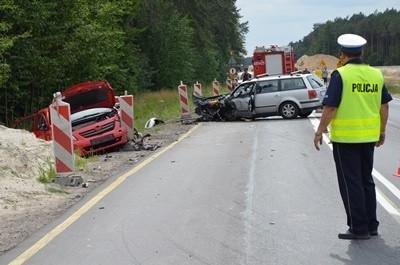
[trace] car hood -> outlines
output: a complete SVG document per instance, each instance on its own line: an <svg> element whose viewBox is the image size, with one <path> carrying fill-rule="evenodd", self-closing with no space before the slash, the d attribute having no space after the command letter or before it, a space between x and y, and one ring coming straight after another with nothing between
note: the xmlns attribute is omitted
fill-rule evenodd
<svg viewBox="0 0 400 265"><path fill-rule="evenodd" d="M94 108L110 108L114 107L115 103L115 96L114 92L112 88L107 82L101 81L95 82L86 82L75 85L61 92L62 96L62 100L70 104L71 114L84 110Z"/></svg>

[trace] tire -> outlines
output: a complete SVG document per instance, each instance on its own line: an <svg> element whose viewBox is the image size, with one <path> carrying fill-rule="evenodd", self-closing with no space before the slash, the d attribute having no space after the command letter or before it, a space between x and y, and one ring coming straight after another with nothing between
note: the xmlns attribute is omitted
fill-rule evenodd
<svg viewBox="0 0 400 265"><path fill-rule="evenodd" d="M281 116L285 119L292 119L297 118L297 117L299 114L299 110L297 106L294 102L285 102L283 103L282 103L279 109L279 112Z"/></svg>
<svg viewBox="0 0 400 265"><path fill-rule="evenodd" d="M312 111L310 111L300 114L300 117L305 118L309 116L310 114L311 116Z"/></svg>

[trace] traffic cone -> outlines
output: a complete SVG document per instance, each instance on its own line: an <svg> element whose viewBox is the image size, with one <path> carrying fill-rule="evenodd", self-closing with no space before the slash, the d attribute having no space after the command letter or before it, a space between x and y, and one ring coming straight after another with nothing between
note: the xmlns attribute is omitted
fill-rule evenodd
<svg viewBox="0 0 400 265"><path fill-rule="evenodd" d="M400 177L400 167L398 167L397 170L397 172L392 174L393 176Z"/></svg>

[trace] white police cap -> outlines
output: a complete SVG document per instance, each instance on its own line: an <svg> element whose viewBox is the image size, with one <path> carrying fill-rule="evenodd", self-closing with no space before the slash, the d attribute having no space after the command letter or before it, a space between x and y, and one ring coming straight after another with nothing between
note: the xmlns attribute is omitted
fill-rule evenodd
<svg viewBox="0 0 400 265"><path fill-rule="evenodd" d="M362 52L362 50L364 46L367 42L367 40L360 36L355 34L344 34L340 36L339 36L337 40L338 44L341 46L341 50L344 52L351 53L357 53Z"/></svg>

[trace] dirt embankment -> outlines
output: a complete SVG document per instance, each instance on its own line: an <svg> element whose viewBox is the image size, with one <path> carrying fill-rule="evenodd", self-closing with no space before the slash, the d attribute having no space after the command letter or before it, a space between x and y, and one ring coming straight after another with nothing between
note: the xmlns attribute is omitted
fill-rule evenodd
<svg viewBox="0 0 400 265"><path fill-rule="evenodd" d="M321 69L325 66L326 66L328 70L332 71L336 69L337 68L337 64L339 60L337 57L331 55L319 54L318 54L310 56L304 55L297 60L296 64L298 68L298 69L303 70L306 68L311 71L315 71L317 68Z"/></svg>
<svg viewBox="0 0 400 265"><path fill-rule="evenodd" d="M329 72L332 73L332 71L337 69L339 60L337 57L331 55L319 54L310 56L304 55L297 60L296 64L299 69L303 70L307 67L311 72L316 70L318 68L323 70L323 66L326 66ZM393 85L400 87L400 66L375 66L381 70L385 78L386 84Z"/></svg>

